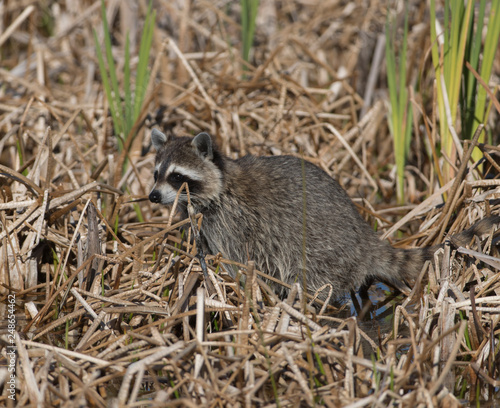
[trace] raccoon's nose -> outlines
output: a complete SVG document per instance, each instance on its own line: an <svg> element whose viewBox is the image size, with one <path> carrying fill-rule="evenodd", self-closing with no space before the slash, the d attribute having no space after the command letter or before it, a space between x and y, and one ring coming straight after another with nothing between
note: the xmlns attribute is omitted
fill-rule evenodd
<svg viewBox="0 0 500 408"><path fill-rule="evenodd" d="M154 190L150 193L149 198L149 200L154 203L160 203L161 201L161 195L159 191L158 190Z"/></svg>

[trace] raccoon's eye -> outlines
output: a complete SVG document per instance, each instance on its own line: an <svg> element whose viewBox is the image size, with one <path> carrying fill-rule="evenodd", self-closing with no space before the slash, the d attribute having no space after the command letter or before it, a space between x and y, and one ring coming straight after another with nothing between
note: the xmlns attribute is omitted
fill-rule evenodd
<svg viewBox="0 0 500 408"><path fill-rule="evenodd" d="M158 172L159 171L155 170L154 175L154 180L156 184L158 177Z"/></svg>
<svg viewBox="0 0 500 408"><path fill-rule="evenodd" d="M182 182L186 181L186 177L180 173L174 172L169 175L169 177L170 179L175 182Z"/></svg>

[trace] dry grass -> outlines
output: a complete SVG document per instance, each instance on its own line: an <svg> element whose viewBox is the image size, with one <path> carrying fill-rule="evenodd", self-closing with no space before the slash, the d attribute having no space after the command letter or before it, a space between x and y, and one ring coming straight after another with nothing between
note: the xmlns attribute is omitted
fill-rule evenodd
<svg viewBox="0 0 500 408"><path fill-rule="evenodd" d="M399 229L398 246L420 246L444 242L444 233L457 233L499 208L498 146L482 146L487 161L483 172L463 165L452 182L439 189L425 127L416 128L406 185L407 206L396 208L392 148L385 118L385 86L383 66L372 61L377 35L383 32L385 3L328 1L262 2L252 65L244 75L239 54L238 2L154 2L158 13L151 64L155 81L149 92L148 116L128 154L128 169L122 173L112 127L100 80L91 29L101 27L98 1L63 2L26 0L0 3L0 226L0 285L2 322L9 294L15 294L16 335L10 338L6 323L1 329L2 366L7 366L10 339L16 340L16 402L9 399L7 367L0 367L0 405L5 406L282 406L458 406L460 402L476 404L500 398L500 263L493 233L472 242L469 250L444 247L426 269L410 294L387 302L387 322L373 310L366 319L350 317L308 299L299 287L292 287L286 299L277 299L251 265L237 265L237 281L227 273L235 265L219 256L207 256L209 280L204 280L194 247L180 238L179 227L185 223L145 199L152 181L153 152L148 152L150 127L155 126L181 135L207 131L216 136L222 152L232 157L247 154L301 154L337 178L359 205L366 219L392 240ZM422 91L414 96L416 115L426 114L428 129L435 129L429 61L428 18L424 3L415 3L409 38L410 77L420 78ZM128 29L135 45L147 3L108 1L116 44L121 45ZM123 63L123 48L116 46L115 55L119 68ZM370 91L378 102L362 104ZM448 194L447 205L441 206L443 192ZM367 330L369 320L381 329ZM246 285L239 285L241 273L246 275ZM367 80L371 71L376 81Z"/></svg>

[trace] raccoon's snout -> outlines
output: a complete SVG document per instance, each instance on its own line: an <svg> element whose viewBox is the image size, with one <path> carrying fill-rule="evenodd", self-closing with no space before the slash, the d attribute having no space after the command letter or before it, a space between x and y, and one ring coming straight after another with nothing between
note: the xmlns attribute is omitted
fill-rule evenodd
<svg viewBox="0 0 500 408"><path fill-rule="evenodd" d="M159 191L158 190L154 190L150 193L149 198L149 200L154 203L160 203L161 201L161 195Z"/></svg>

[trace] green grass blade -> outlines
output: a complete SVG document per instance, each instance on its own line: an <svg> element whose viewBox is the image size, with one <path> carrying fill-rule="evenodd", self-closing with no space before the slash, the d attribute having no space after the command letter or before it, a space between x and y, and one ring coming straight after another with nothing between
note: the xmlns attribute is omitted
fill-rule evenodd
<svg viewBox="0 0 500 408"><path fill-rule="evenodd" d="M493 0L491 3L491 8L487 32L484 44L483 54L483 58L481 66L480 76L485 83L488 83L490 78L496 51L497 53L500 34L500 0ZM471 134L472 136L480 124L486 122L487 117L486 116L487 111L486 106L487 95L486 91L482 86L478 86L475 110L474 115L474 124ZM476 161L480 159L482 154L477 148L473 153L473 157ZM479 142L484 142L484 133L479 137Z"/></svg>
<svg viewBox="0 0 500 408"><path fill-rule="evenodd" d="M151 10L148 8L148 14L145 23L145 25L141 41L139 53L139 60L137 69L135 94L134 109L134 121L138 118L141 108L147 85L149 75L148 74L148 65L149 53L152 41L155 13L150 14Z"/></svg>
<svg viewBox="0 0 500 408"><path fill-rule="evenodd" d="M241 8L242 40L242 56L243 60L248 62L249 58L250 50L252 46L255 32L256 24L256 20L259 4L259 0L240 0Z"/></svg>
<svg viewBox="0 0 500 408"><path fill-rule="evenodd" d="M130 82L130 47L129 36L127 32L126 39L125 50L124 73L124 82L125 96L124 105L125 124L124 135L127 136L132 128L134 119L132 115L133 115L132 95L131 91Z"/></svg>
<svg viewBox="0 0 500 408"><path fill-rule="evenodd" d="M484 19L486 2L485 0L481 0L480 5L475 34L471 40L472 44L469 58L469 62L474 69L478 71L479 58L481 49L483 28L484 24ZM471 72L467 71L467 105L471 106L473 102L473 95L475 88L476 80L474 75ZM473 15L470 16L473 18Z"/></svg>
<svg viewBox="0 0 500 408"><path fill-rule="evenodd" d="M436 71L440 69L439 60L439 44L437 36L436 27L436 23L435 0L431 0L430 11L430 18L431 22L430 26L431 36L431 55L433 64Z"/></svg>
<svg viewBox="0 0 500 408"><path fill-rule="evenodd" d="M447 29L452 26L452 22L450 12L450 1L446 0L444 7L444 26L442 35L443 37L443 68L443 72L445 72L445 68L453 65L452 57L452 49L453 37L455 30L451 29L451 30ZM445 75L446 87L449 88L449 78Z"/></svg>
<svg viewBox="0 0 500 408"><path fill-rule="evenodd" d="M245 61L248 61L249 53L247 49L249 29L248 28L249 22L248 24L249 7L248 0L241 0L241 14L242 36L242 56Z"/></svg>
<svg viewBox="0 0 500 408"><path fill-rule="evenodd" d="M395 24L391 24L389 14L386 21L386 56L388 88L391 107L390 112L389 128L393 137L393 143L397 176L397 198L399 203L404 203L404 172L407 154L410 143L412 117L412 113L409 109L408 98L408 92L406 87L407 75L406 59L407 51L408 19L408 10L407 3L405 3L405 18L403 36L399 58L399 71L396 66L396 50L394 37L396 36L395 30L396 30ZM394 32L391 32L390 26L394 25Z"/></svg>
<svg viewBox="0 0 500 408"><path fill-rule="evenodd" d="M99 67L104 88L109 105L113 122L116 132L121 132L121 123L117 116L117 112L116 111L112 94L111 86L109 82L108 74L106 69L102 52L98 41L97 34L95 30L93 30L95 45L96 43L96 49Z"/></svg>
<svg viewBox="0 0 500 408"><path fill-rule="evenodd" d="M433 65L435 70L436 84L436 92L438 105L440 132L443 139L443 143L445 143L448 130L445 110L444 105L442 84L440 79L443 74L443 70L442 61L440 55L440 46L438 36L436 29L436 9L435 0L431 0L430 13L431 21L430 25L431 37L431 53ZM439 33L440 36L444 36L445 47L449 41L448 39L447 30L444 30L444 33ZM447 24L449 17L448 8L445 6L445 24Z"/></svg>
<svg viewBox="0 0 500 408"><path fill-rule="evenodd" d="M405 156L399 159L403 159L403 163L406 158L406 153L404 149L405 144L404 137L407 123L404 119L406 115L408 101L406 85L407 76L406 75L407 68L406 67L408 23L408 5L405 1L405 15L402 46L400 58L399 71L399 110L398 114L400 119L403 119L401 124L401 130L399 134L400 139L400 155Z"/></svg>
<svg viewBox="0 0 500 408"><path fill-rule="evenodd" d="M475 1L468 1L466 10L464 16L463 9L463 3L459 2L453 3L461 6L459 8L459 14L452 17L453 22L452 25L457 30L455 44L453 49L457 51L454 53L454 65L450 67L451 74L450 89L448 90L449 96L450 106L453 122L455 120L458 109L459 99L462 77L462 71L465 61L464 62L465 51L471 17L472 7Z"/></svg>
<svg viewBox="0 0 500 408"><path fill-rule="evenodd" d="M149 78L148 64L154 29L156 16L156 11L152 11L152 2L150 2L148 8L145 24L140 46L139 55L139 60L137 69L136 82L134 108L134 122L139 117Z"/></svg>
<svg viewBox="0 0 500 408"><path fill-rule="evenodd" d="M477 82L476 78L470 70L466 69L463 72L464 83L463 94L461 101L461 106L462 130L464 137L471 138L474 123L475 99L477 95L476 90ZM471 13L469 34L467 42L465 59L470 63L474 70L478 71L479 59L481 50L483 29L486 4L486 0L480 0L478 15L474 30L474 13Z"/></svg>
<svg viewBox="0 0 500 408"><path fill-rule="evenodd" d="M484 43L483 60L481 66L480 76L486 84L490 78L495 55L497 51L500 34L500 0L494 0L491 5L491 9L486 38ZM476 120L475 130L479 124L484 122L485 118L486 90L481 86L479 86L477 99Z"/></svg>
<svg viewBox="0 0 500 408"><path fill-rule="evenodd" d="M120 123L120 127L114 130L123 137L124 125L123 113L119 112L121 106L120 91L116 74L116 68L112 54L111 37L107 20L104 0L101 0L101 11L104 33L104 42L106 54L106 57L109 69L109 74L112 90L112 99L109 99L110 109L115 109L117 119Z"/></svg>
<svg viewBox="0 0 500 408"><path fill-rule="evenodd" d="M248 23L249 37L247 51L247 62L249 56L250 50L253 44L256 26L256 21L259 4L259 0L249 0L251 1L250 12L250 18Z"/></svg>
<svg viewBox="0 0 500 408"><path fill-rule="evenodd" d="M486 82L488 82L491 74L494 58L498 48L500 33L500 0L492 0L492 5L486 38L485 41L483 59L481 70L481 78Z"/></svg>

